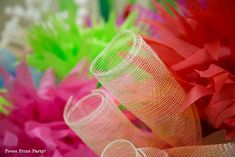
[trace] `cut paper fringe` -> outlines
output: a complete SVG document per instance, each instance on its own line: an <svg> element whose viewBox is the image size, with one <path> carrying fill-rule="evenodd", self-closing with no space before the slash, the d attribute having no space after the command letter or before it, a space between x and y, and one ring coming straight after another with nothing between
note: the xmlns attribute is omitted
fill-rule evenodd
<svg viewBox="0 0 235 157"><path fill-rule="evenodd" d="M198 1L186 0L178 4L180 11L176 10L170 6L169 7L174 16L169 14L161 5L154 1L153 2L157 10L158 15L161 20L155 21L151 19L145 19L144 22L157 32L158 36L153 35L149 37L145 36L144 38L147 43L154 49L157 54L172 71L175 77L181 84L187 92L187 95L181 107L182 112L194 103L197 105L201 118L206 119L214 128L219 129L223 128L227 130L230 138L235 133L234 120L235 112L234 108L235 92L235 65L234 58L235 54L234 43L235 33L234 28L235 24L234 19L234 13L235 5L234 1L210 0L205 0L203 4Z"/></svg>
<svg viewBox="0 0 235 157"><path fill-rule="evenodd" d="M133 13L124 20L118 26L116 23L116 18L114 14L111 14L108 21L106 22L101 21L95 22L89 27L79 27L76 23L75 19L71 16L65 19L56 17L52 17L48 19L47 23L45 22L34 26L29 33L29 37L30 45L33 51L28 57L28 63L33 66L40 70L44 70L50 67L53 69L57 77L61 79L64 78L73 67L82 60L85 59L89 61L93 60L99 53L103 49L104 49L107 43L110 42L117 32L122 31L126 29L137 30L138 28L134 26L135 20L137 15Z"/></svg>
<svg viewBox="0 0 235 157"><path fill-rule="evenodd" d="M97 82L93 79L88 79L87 74L88 70L84 70L85 64L81 63L61 82L56 84L56 80L52 70L47 70L41 80L38 88L35 87L32 80L29 68L25 63L20 63L17 67L16 72L16 76L11 75L2 69L0 73L3 77L6 90L5 92L1 92L2 97L11 103L13 105L9 110L10 112L8 116L1 115L0 128L0 144L3 149L7 148L12 149L45 149L46 153L42 154L44 156L51 156L56 157L61 156L65 157L78 156L87 156L92 157L96 156L90 149L85 146L81 141L66 125L63 120L63 112L66 102L71 95L73 96L75 100L78 99L87 94L96 87ZM19 154L9 154L9 156L16 156ZM33 154L23 154L26 156L33 156Z"/></svg>

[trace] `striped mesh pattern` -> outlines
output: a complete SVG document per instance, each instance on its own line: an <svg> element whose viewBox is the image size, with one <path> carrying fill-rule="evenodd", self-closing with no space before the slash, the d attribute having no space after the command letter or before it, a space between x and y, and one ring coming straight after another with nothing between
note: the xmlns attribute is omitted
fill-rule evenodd
<svg viewBox="0 0 235 157"><path fill-rule="evenodd" d="M118 35L107 47L92 63L90 69L92 73L102 85L128 109L144 122L155 134L169 143L170 145L175 146L195 144L201 137L201 133L199 120L196 109L192 107L187 110L183 113L179 113L179 110L185 96L185 92L169 72L167 68L154 52L144 41L141 37L129 32L123 32Z"/></svg>
<svg viewBox="0 0 235 157"><path fill-rule="evenodd" d="M96 91L84 97L75 103L69 102L66 106L64 113L64 118L68 126L89 146L92 150L99 155L106 145L113 140L121 138L127 139L134 143L135 145L140 146L156 146L155 142L157 141L152 134L144 132L135 127L123 114L119 109L108 97L107 93L101 90L96 90Z"/></svg>
<svg viewBox="0 0 235 157"><path fill-rule="evenodd" d="M201 137L201 128L197 110L193 105L182 113L179 110L185 97L185 92L171 74L167 68L154 52L144 41L141 37L129 32L123 32L116 36L113 40L95 60L91 64L90 70L97 79L115 98L138 118L150 128L152 132L145 132L135 127L123 114L105 91L101 90L97 90L79 100L75 103L68 101L64 113L64 117L65 121L72 130L98 155L102 157L199 157L235 157L235 144L223 140L226 132L218 132L204 138Z"/></svg>
<svg viewBox="0 0 235 157"><path fill-rule="evenodd" d="M128 154L132 154L128 157L234 157L235 155L235 144L233 143L221 144L209 145L193 146L189 146L179 147L162 150L155 148L150 147L140 148L136 148L131 142L124 140L116 140L106 146L103 152L101 157L122 157L118 155L122 152L121 151L124 150ZM131 149L120 149L125 147L127 148L131 148ZM120 151L118 153L117 150Z"/></svg>

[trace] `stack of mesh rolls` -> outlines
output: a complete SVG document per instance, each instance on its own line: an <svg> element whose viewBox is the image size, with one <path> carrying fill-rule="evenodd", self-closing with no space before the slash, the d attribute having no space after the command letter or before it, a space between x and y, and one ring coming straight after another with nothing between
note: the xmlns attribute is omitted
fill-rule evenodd
<svg viewBox="0 0 235 157"><path fill-rule="evenodd" d="M179 154L183 157L189 156L189 152L194 150L198 152L202 151L226 149L228 144L212 146L208 145L198 147L194 147L202 140L200 121L197 111L194 105L183 112L179 111L185 97L185 92L178 82L174 78L168 69L156 54L144 41L140 36L128 31L126 31L117 35L109 44L95 59L90 66L90 70L93 75L102 85L108 92L100 90L94 92L75 103L70 102L66 105L64 117L66 122L75 133L98 155L109 157L115 156L119 157L144 156L171 156ZM130 122L119 109L109 95L112 95L118 102L124 106L139 119L150 129L149 133L138 128ZM138 150L137 152L132 150Z"/></svg>

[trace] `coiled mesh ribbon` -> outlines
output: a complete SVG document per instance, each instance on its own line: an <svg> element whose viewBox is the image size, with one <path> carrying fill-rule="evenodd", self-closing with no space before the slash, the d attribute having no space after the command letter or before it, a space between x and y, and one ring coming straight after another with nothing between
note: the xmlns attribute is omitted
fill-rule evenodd
<svg viewBox="0 0 235 157"><path fill-rule="evenodd" d="M134 143L137 146L156 146L157 139L153 137L153 135L142 131L135 127L123 114L119 109L108 97L107 92L100 90L95 90L90 94L84 97L77 102L72 104L72 100L68 101L64 113L64 117L65 121L72 130L89 146L92 150L98 154L100 154L106 145L110 142L116 139L122 138L127 139Z"/></svg>
<svg viewBox="0 0 235 157"><path fill-rule="evenodd" d="M136 115L140 119L160 138L164 140L172 146L190 145L196 143L201 137L201 131L200 124L196 109L192 107L187 110L183 113L178 112L185 96L185 92L169 72L167 68L154 52L144 41L140 36L138 36L131 32L126 31L117 35L101 54L92 62L90 70L100 83L122 104L130 111Z"/></svg>
<svg viewBox="0 0 235 157"><path fill-rule="evenodd" d="M234 157L235 155L235 144L233 143L219 144L211 145L191 146L179 147L162 150L155 148L147 147L149 148L137 148L130 142L124 139L119 139L114 141L107 145L102 153L101 157Z"/></svg>
<svg viewBox="0 0 235 157"><path fill-rule="evenodd" d="M151 133L140 130L133 125L119 109L106 92L102 90L97 90L79 100L74 104L71 99L67 104L64 113L64 117L65 121L72 130L97 154L103 157L198 157L231 157L235 156L235 148L234 143L225 143L224 138L224 132L217 132L205 138L201 138L201 128L199 119L196 108L192 106L182 113L179 110L185 97L185 92L170 73L167 68L150 47L145 43L141 37L127 31L116 36L113 40L106 48L91 64L90 71L107 90L123 105L151 129Z"/></svg>

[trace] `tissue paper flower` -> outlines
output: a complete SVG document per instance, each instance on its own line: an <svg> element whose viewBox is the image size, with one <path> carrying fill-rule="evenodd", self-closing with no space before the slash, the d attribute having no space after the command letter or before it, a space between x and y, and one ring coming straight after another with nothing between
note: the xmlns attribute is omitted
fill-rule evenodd
<svg viewBox="0 0 235 157"><path fill-rule="evenodd" d="M186 0L178 2L180 12L169 6L174 16L167 13L161 5L153 1L156 7L161 20L155 21L149 19L145 19L145 23L155 28L158 36L145 37L146 42L153 48L160 57L172 70L176 78L188 92L187 96L182 104L181 109L183 111L195 102L202 118L208 120L213 127L217 129L225 128L228 132L228 138L231 138L235 131L235 113L234 109L235 91L235 45L234 41L235 37L235 23L234 18L235 2L232 0L222 1L224 0L207 0L201 1Z"/></svg>
<svg viewBox="0 0 235 157"><path fill-rule="evenodd" d="M90 61L90 60L94 59L97 55L107 44L115 35L118 31L127 29L128 28L134 28L135 14L133 14L126 19L120 26L116 26L116 19L113 13L108 22L104 22L100 21L99 23L95 22L89 27L79 27L76 22L76 21L71 15L66 18L52 17L46 24L44 23L33 27L29 34L30 34L29 41L30 39L30 44L33 50L33 53L29 55L28 60L29 64L36 67L40 70L44 70L49 67L53 69L55 73L60 79L66 76L66 75L81 59L85 58Z"/></svg>
<svg viewBox="0 0 235 157"><path fill-rule="evenodd" d="M17 4L13 6L6 6L4 11L6 15L10 17L8 21L4 24L4 28L1 35L0 43L1 47L8 48L20 54L24 52L30 52L30 46L28 45L27 38L30 29L33 25L38 24L47 19L47 15L48 16L52 14L61 18L68 16L68 14L72 14L75 17L77 24L82 25L86 24L86 19L89 15L89 17L98 19L98 11L95 11L97 7L94 2L90 5L86 5L91 2L89 0L85 0L81 1L77 0L67 0L66 2L63 0L56 0L58 1L50 0L45 1L37 0L24 0L24 5Z"/></svg>
<svg viewBox="0 0 235 157"><path fill-rule="evenodd" d="M15 74L15 68L16 58L12 53L5 49L0 48L0 67L4 67L6 70L7 71L13 75ZM8 108L9 107L11 106L10 102L9 102L4 98L0 95L0 112L4 114L8 114L9 113ZM0 91L4 92L3 85L3 81L1 75L0 77Z"/></svg>
<svg viewBox="0 0 235 157"><path fill-rule="evenodd" d="M0 73L3 78L6 90L0 92L2 98L3 98L13 105L9 109L10 113L6 116L1 114L0 121L0 144L3 149L7 148L12 149L39 149L43 150L42 155L47 156L59 157L84 156L94 157L95 155L82 143L80 139L75 136L65 124L63 120L63 110L66 102L71 95L76 100L90 92L90 90L95 89L97 82L92 78L87 78L87 70L80 70L87 67L87 65L81 63L70 73L66 76L64 80L57 84L55 83L56 79L52 70L47 70L42 78L38 87L34 86L30 73L29 68L25 63L20 63L16 69L16 76L13 76L2 68L0 69ZM41 154L24 154L24 156L37 156ZM9 154L9 156L16 156L20 154ZM0 102L4 103L1 98Z"/></svg>

